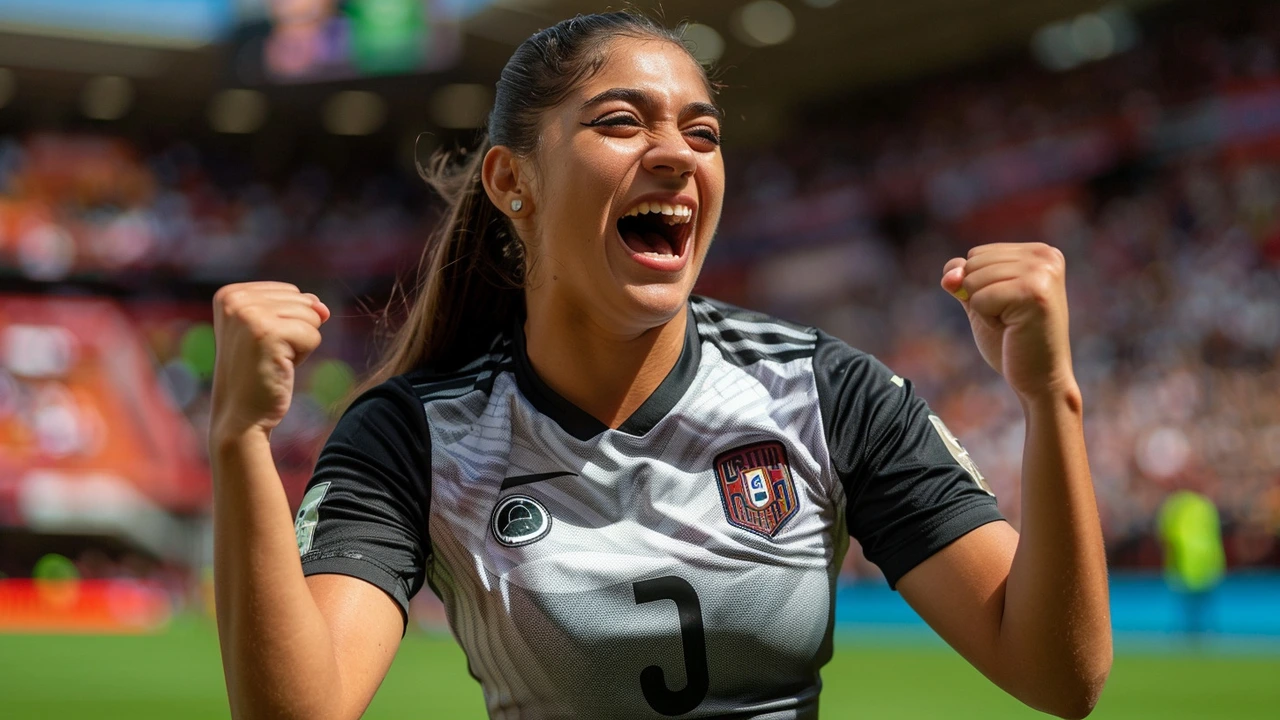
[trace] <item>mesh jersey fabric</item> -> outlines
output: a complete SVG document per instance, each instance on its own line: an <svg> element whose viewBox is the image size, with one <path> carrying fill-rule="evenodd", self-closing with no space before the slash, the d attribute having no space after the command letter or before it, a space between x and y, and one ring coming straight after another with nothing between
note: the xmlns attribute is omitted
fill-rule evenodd
<svg viewBox="0 0 1280 720"><path fill-rule="evenodd" d="M619 429L610 429L554 393L530 367L519 327L496 340L490 353L446 376L422 370L396 377L363 396L344 414L321 455L297 521L304 572L349 574L381 587L404 609L425 582L439 595L492 718L816 718L822 668L831 656L835 581L852 533L893 585L910 569L969 530L1002 518L980 475L910 385L872 357L818 331L695 296L690 300L686 345L675 367L653 395Z"/></svg>

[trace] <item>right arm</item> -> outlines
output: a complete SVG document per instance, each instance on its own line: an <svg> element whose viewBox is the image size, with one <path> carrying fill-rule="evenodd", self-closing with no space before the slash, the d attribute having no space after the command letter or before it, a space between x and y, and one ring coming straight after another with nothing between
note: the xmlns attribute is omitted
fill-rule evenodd
<svg viewBox="0 0 1280 720"><path fill-rule="evenodd" d="M363 712L390 665L403 629L402 613L395 600L371 583L345 575L325 574L304 577L288 503L270 451L269 433L287 411L292 394L294 370L320 342L319 327L330 313L318 299L284 283L249 283L225 287L216 294L214 305L218 353L215 371L210 446L214 477L214 542L215 598L221 650L232 715L236 718L305 718L312 720L356 718Z"/></svg>

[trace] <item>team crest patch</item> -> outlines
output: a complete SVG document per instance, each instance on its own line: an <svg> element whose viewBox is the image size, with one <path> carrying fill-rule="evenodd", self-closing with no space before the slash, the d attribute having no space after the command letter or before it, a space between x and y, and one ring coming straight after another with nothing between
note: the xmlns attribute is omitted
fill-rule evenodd
<svg viewBox="0 0 1280 720"><path fill-rule="evenodd" d="M551 529L552 517L542 504L532 498L522 495L511 495L501 500L494 509L491 519L491 531L498 542L507 547L518 547L532 543L545 537Z"/></svg>
<svg viewBox="0 0 1280 720"><path fill-rule="evenodd" d="M727 520L732 525L771 538L798 512L798 498L794 481L791 474L785 447L778 441L766 441L738 448L722 453L715 459L714 466Z"/></svg>
<svg viewBox="0 0 1280 720"><path fill-rule="evenodd" d="M956 437L939 417L931 414L928 418L949 452L956 461L971 477L978 486L990 496L994 494L985 478L967 451Z"/></svg>
<svg viewBox="0 0 1280 720"><path fill-rule="evenodd" d="M296 541L301 555L305 555L311 550L315 529L318 522L319 507L331 485L331 482L323 482L315 485L306 492L301 503L295 519L295 529Z"/></svg>

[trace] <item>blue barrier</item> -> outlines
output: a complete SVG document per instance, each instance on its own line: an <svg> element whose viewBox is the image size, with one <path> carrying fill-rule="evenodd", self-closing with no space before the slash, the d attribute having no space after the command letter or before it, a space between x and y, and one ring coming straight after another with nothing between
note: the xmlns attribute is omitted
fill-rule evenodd
<svg viewBox="0 0 1280 720"><path fill-rule="evenodd" d="M1205 635L1210 637L1259 639L1280 650L1280 573L1242 573L1229 576L1205 600L1201 617ZM1184 636L1187 626L1187 610L1184 597L1170 589L1159 575L1118 574L1111 577L1111 602L1113 627L1118 636L1144 637L1158 640L1162 636L1171 638ZM882 582L865 581L843 584L838 588L836 607L837 627L841 629L917 630L927 632L927 627L899 595Z"/></svg>

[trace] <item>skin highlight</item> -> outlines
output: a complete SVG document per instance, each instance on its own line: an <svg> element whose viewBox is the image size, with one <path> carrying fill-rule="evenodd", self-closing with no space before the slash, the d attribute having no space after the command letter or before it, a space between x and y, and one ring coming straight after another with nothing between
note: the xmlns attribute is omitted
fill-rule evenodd
<svg viewBox="0 0 1280 720"><path fill-rule="evenodd" d="M618 427L654 391L677 361L684 343L687 301L712 241L723 205L725 171L718 143L720 120L701 70L682 47L656 39L623 37L608 43L606 64L543 118L539 146L532 157L520 157L504 146L492 148L485 160L483 179L490 198L508 214L531 259L526 295L528 352L534 368L552 389L611 427ZM618 234L616 223L638 197L652 193L690 196L697 205L685 266L677 272L657 272L636 262ZM521 212L510 212L512 198L525 200Z"/></svg>

